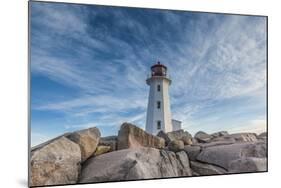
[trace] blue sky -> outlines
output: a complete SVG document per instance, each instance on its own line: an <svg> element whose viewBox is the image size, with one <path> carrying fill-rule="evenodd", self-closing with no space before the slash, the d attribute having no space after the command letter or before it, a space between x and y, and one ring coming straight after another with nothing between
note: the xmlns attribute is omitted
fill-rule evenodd
<svg viewBox="0 0 281 188"><path fill-rule="evenodd" d="M144 83L152 65L158 60L167 66L172 82L170 89L170 97L172 114L173 118L183 121L183 128L193 134L200 130L210 133L221 130L226 130L230 132L263 132L266 128L266 18L262 17L201 13L177 11L91 6L68 4L31 2L31 142L35 145L62 133L95 126L99 128L103 136L116 135L122 122L131 122L144 129L149 87Z"/></svg>

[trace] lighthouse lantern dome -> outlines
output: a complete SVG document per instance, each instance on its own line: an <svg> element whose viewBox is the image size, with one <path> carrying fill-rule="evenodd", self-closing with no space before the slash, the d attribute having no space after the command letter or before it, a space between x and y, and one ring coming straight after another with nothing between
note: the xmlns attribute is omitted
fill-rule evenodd
<svg viewBox="0 0 281 188"><path fill-rule="evenodd" d="M151 76L166 76L167 74L167 68L166 66L162 64L158 61L158 63L152 66L151 69Z"/></svg>

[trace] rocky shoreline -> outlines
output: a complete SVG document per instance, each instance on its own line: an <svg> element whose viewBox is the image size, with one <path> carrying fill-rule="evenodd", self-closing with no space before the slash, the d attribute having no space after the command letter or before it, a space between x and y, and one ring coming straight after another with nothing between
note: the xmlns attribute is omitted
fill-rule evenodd
<svg viewBox="0 0 281 188"><path fill-rule="evenodd" d="M119 131L117 136L101 137L100 131L96 128L91 128L65 134L39 145L31 148L31 154L30 169L31 173L30 182L31 186L56 185L66 184L87 183L127 180L148 179L174 177L227 174L246 172L260 172L267 171L267 134L243 133L229 134L225 131L209 134L201 131L195 134L193 138L187 131L181 130L168 133L159 132L157 136L151 135L140 128L129 123L123 123Z"/></svg>

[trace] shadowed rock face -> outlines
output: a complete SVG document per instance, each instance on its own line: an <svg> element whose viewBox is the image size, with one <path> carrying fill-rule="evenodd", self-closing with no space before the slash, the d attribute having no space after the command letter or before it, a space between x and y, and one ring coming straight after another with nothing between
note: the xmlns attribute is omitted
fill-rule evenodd
<svg viewBox="0 0 281 188"><path fill-rule="evenodd" d="M184 150L187 154L190 160L191 160L195 161L196 159L196 158L201 151L201 147L197 145L195 146L191 146L187 145L189 146L184 146Z"/></svg>
<svg viewBox="0 0 281 188"><path fill-rule="evenodd" d="M222 168L220 168L220 167L208 164L199 162L197 161L190 161L190 164L193 171L200 175L212 175L223 174L227 174L227 171Z"/></svg>
<svg viewBox="0 0 281 188"><path fill-rule="evenodd" d="M165 147L165 143L164 139L150 134L146 132L138 127L128 123L123 123L119 131L118 136L118 150L122 149L133 148L137 148L142 146L147 147L159 148L163 148Z"/></svg>
<svg viewBox="0 0 281 188"><path fill-rule="evenodd" d="M100 131L96 128L95 127L93 128L85 129L80 131L74 132L68 135L67 138L78 144L80 146L81 152L82 161L84 161L92 155L95 151L98 145L100 137Z"/></svg>
<svg viewBox="0 0 281 188"><path fill-rule="evenodd" d="M166 177L191 176L191 170L189 166L189 161L188 157L185 152L174 153L170 151L160 150L153 148L146 148L142 148L132 149L126 149L108 153L90 159L83 165L80 181L81 183L92 182L114 181L125 180L146 179Z"/></svg>
<svg viewBox="0 0 281 188"><path fill-rule="evenodd" d="M81 154L80 147L76 144L63 136L62 136L37 149L33 151L31 159L31 186L53 185L64 184L73 184L78 180L78 176L80 168Z"/></svg>
<svg viewBox="0 0 281 188"><path fill-rule="evenodd" d="M101 137L99 141L99 145L106 146L110 146L110 151L114 151L117 150L117 136L109 136L105 137Z"/></svg>
<svg viewBox="0 0 281 188"><path fill-rule="evenodd" d="M184 149L184 144L182 140L175 140L171 141L168 145L168 149L175 152L178 152Z"/></svg>
<svg viewBox="0 0 281 188"><path fill-rule="evenodd" d="M267 141L267 132L264 132L260 134L256 137L259 139L265 141Z"/></svg>
<svg viewBox="0 0 281 188"><path fill-rule="evenodd" d="M267 137L267 132L264 132L258 135L260 137Z"/></svg>

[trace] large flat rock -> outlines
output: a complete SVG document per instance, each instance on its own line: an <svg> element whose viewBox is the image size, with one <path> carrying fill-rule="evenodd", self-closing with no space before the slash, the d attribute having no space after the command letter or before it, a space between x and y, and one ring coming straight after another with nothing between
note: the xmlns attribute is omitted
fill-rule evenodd
<svg viewBox="0 0 281 188"><path fill-rule="evenodd" d="M192 145L195 146L199 146L203 148L216 146L221 145L228 145L236 143L234 140L222 140L220 141L214 141L207 143L199 143Z"/></svg>
<svg viewBox="0 0 281 188"><path fill-rule="evenodd" d="M221 167L225 169L229 169L229 164L233 161L239 159L243 157L254 157L263 158L267 156L266 146L264 142L242 142L233 144L225 145L214 145L216 146L201 148L203 149L200 153L196 158L197 160L202 162L216 165Z"/></svg>
<svg viewBox="0 0 281 188"><path fill-rule="evenodd" d="M131 180L142 179L160 178L167 177L191 176L191 170L189 166L189 161L188 157L185 152L181 152L175 153L170 151L160 150L154 148L140 147L141 148L129 149L125 149L112 152L108 153L95 157L90 158L83 166L80 179L80 183L100 182L109 181Z"/></svg>
<svg viewBox="0 0 281 188"><path fill-rule="evenodd" d="M54 139L40 146L35 148L32 152L31 161L31 186L55 185L64 184L73 184L77 182L80 168L81 157L81 153L79 145L71 141L63 136L61 136L56 139Z"/></svg>
<svg viewBox="0 0 281 188"><path fill-rule="evenodd" d="M230 136L230 137L235 139L235 141L242 142L255 142L259 139L257 139L257 135L254 133L236 133L234 134L227 135Z"/></svg>
<svg viewBox="0 0 281 188"><path fill-rule="evenodd" d="M123 123L118 133L118 150L122 149L133 148L137 148L142 146L146 147L159 148L164 148L165 146L165 141L164 139L150 134L146 132L140 128L134 125L127 123Z"/></svg>
<svg viewBox="0 0 281 188"><path fill-rule="evenodd" d="M252 172L258 172L267 171L267 158L245 157L247 158L243 158L232 161L229 166L229 172L232 173Z"/></svg>

